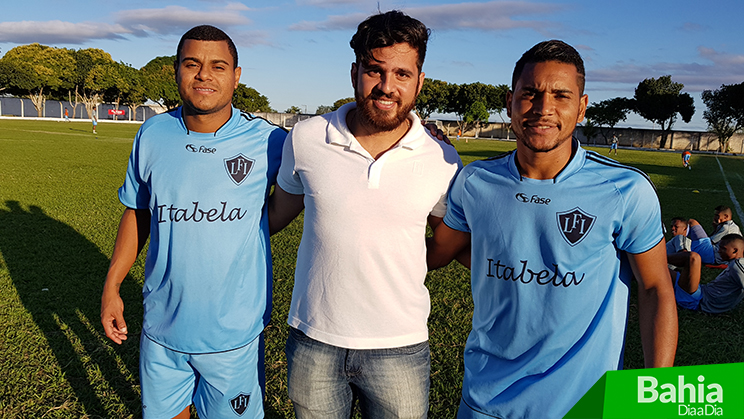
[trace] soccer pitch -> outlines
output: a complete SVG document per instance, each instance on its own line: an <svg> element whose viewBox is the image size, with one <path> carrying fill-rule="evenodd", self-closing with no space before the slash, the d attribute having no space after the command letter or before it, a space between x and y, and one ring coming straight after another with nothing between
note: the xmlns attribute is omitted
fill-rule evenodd
<svg viewBox="0 0 744 419"><path fill-rule="evenodd" d="M121 288L130 338L119 347L106 339L99 321L101 290L110 259L122 207L115 193L123 181L128 157L137 125L100 123L95 136L88 122L22 121L0 119L0 364L3 375L0 385L0 418L141 418L138 379L138 347L142 313L141 292L145 260L142 255ZM658 189L665 225L674 216L695 218L708 228L715 206L723 204L733 208L735 222L744 227L737 205L744 205L744 157L692 154L692 171L682 168L680 153L620 149L614 159L647 172ZM468 271L456 263L429 274L427 284L431 294L430 339L432 355L430 418L454 418L459 399L462 375L462 351L470 326L472 307ZM274 257L274 309L271 323L266 331L267 418L294 418L287 396L284 345L287 335L286 321L292 289L296 252L301 234L301 218L271 239ZM676 365L744 362L744 304L735 310L718 316L679 310L680 331ZM465 164L513 149L514 142L472 140L455 144ZM644 365L637 322L637 302L634 295L630 300L631 311L626 345L625 368L639 368ZM704 268L704 281L712 280L720 271ZM607 147L595 150L606 155Z"/></svg>

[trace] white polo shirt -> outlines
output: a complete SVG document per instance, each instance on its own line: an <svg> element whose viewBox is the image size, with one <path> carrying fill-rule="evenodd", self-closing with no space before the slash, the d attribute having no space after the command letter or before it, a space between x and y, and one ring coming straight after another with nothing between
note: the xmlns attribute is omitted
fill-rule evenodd
<svg viewBox="0 0 744 419"><path fill-rule="evenodd" d="M446 196L450 183L463 164L454 148L429 136L414 113L410 115L411 129L399 142L376 160L358 143L346 125L346 114L357 105L351 102L332 113L312 118L296 125L290 133L284 146L282 162L277 182L282 189L291 194L304 194L305 213L303 235L298 253L295 281L288 323L312 338L327 344L352 349L394 348L419 343L428 339L427 321L430 309L429 293L423 283L427 272L425 238L428 215L443 217L446 212Z"/></svg>

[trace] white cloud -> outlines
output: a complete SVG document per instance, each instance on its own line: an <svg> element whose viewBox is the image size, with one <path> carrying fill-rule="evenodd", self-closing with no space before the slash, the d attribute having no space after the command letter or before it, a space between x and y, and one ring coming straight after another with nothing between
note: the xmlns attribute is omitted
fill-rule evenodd
<svg viewBox="0 0 744 419"><path fill-rule="evenodd" d="M236 11L247 11L251 10L249 7L242 3L230 3L226 5L225 10Z"/></svg>
<svg viewBox="0 0 744 419"><path fill-rule="evenodd" d="M73 23L54 20L52 21L34 21L0 22L0 42L7 42L21 44L33 43L50 44L68 44L79 45L91 40L100 39L123 39L123 35L132 34L132 30L121 25L113 25L104 23L90 22Z"/></svg>
<svg viewBox="0 0 744 419"><path fill-rule="evenodd" d="M719 52L711 48L699 47L698 51L702 61L709 61L711 64L700 62L676 63L664 62L644 64L626 63L620 62L610 67L592 70L587 70L587 82L594 82L612 84L628 84L634 87L646 78L656 78L666 75L671 75L673 81L685 84L683 91L692 92L701 92L702 90L719 88L723 84L734 84L744 82L744 55L728 54Z"/></svg>
<svg viewBox="0 0 744 419"><path fill-rule="evenodd" d="M229 35L235 44L240 47L253 47L259 45L275 46L275 44L272 40L271 36L269 32L255 30L257 31L231 31Z"/></svg>
<svg viewBox="0 0 744 419"><path fill-rule="evenodd" d="M406 8L400 9L405 13L420 20L430 28L438 31L465 29L471 29L487 31L504 31L514 29L531 29L543 34L561 26L546 19L557 13L568 8L564 5L545 3L534 3L510 1L490 1L484 3L470 2ZM353 29L369 15L362 13L329 16L325 21L317 22L303 21L291 26L290 30L303 31L320 31ZM311 4L321 3L326 4L336 0L299 0Z"/></svg>
<svg viewBox="0 0 744 419"><path fill-rule="evenodd" d="M359 24L370 15L363 13L354 13L356 14L342 15L333 15L328 17L326 21L322 22L301 21L290 26L289 30L300 31L323 31L355 29Z"/></svg>
<svg viewBox="0 0 744 419"><path fill-rule="evenodd" d="M116 12L116 22L122 25L137 30L163 34L180 34L194 26L202 24L210 24L222 28L249 24L251 21L234 10L235 5L231 4L222 9L207 11L192 10L181 6L169 6L158 9L139 9Z"/></svg>
<svg viewBox="0 0 744 419"><path fill-rule="evenodd" d="M323 8L328 8L335 7L341 5L366 4L370 3L366 0L296 0L297 4L303 6L311 6Z"/></svg>
<svg viewBox="0 0 744 419"><path fill-rule="evenodd" d="M408 8L403 11L423 22L429 27L438 30L465 29L475 29L489 31L501 31L524 28L535 30L542 33L548 29L558 25L545 19L556 13L567 9L567 6L558 4L505 1L491 1L482 3L472 2Z"/></svg>

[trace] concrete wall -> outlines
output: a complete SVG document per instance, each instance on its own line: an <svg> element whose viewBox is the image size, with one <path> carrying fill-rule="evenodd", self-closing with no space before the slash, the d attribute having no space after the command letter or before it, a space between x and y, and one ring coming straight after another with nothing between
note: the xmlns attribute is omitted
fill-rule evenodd
<svg viewBox="0 0 744 419"><path fill-rule="evenodd" d="M584 136L581 127L577 127L574 134L584 145L608 145L613 134L618 137L620 147L630 147L659 149L662 133L658 130L627 128L603 129L604 135L600 134L588 139ZM719 142L716 136L710 132L690 131L673 131L667 140L666 149L682 150L689 149L696 151L719 151ZM111 104L99 104L97 112L98 120L128 120L143 121L166 110L161 107L143 106L137 109L136 114L130 118L128 107L119 107L126 112L124 116L108 115L108 110L115 107ZM0 97L0 116L12 116L39 117L30 99L11 97ZM514 134L508 129L509 123L491 122L477 129L472 129L463 133L462 137L489 139L514 139ZM41 117L50 118L62 118L66 106L70 111L70 117L74 119L89 119L84 107L81 103L72 111L72 105L65 101L47 100ZM267 113L254 113L255 115L266 119L275 124L289 129L298 122L316 116L307 114ZM429 122L435 123L450 137L456 136L458 129L457 120L430 120ZM731 153L744 154L744 133L737 133L729 141L729 149Z"/></svg>
<svg viewBox="0 0 744 419"><path fill-rule="evenodd" d="M90 119L83 104L79 103L73 110L73 105L66 101L46 100L42 111L42 115L38 115L31 100L26 98L8 97L0 97L0 116L32 117L53 118L62 118L64 114L64 109L67 108L71 119ZM130 115L130 109L124 105L118 108L126 113L122 116L108 115L108 110L116 107L112 104L98 104L97 113L97 119L102 121L109 120L124 120L143 121L163 111L157 107L145 106L139 107L136 111L136 115Z"/></svg>
<svg viewBox="0 0 744 419"><path fill-rule="evenodd" d="M611 140L613 134L617 136L619 146L659 149L661 141L661 134L660 130L626 128L618 128L604 131L607 138L600 134L590 139L585 137L579 126L574 134L582 143L592 145L608 145ZM716 135L710 132L698 131L672 131L667 138L666 149L680 150L689 149L695 151L718 151L720 145ZM730 152L740 154L744 153L744 133L737 133L729 140L728 145Z"/></svg>
<svg viewBox="0 0 744 419"><path fill-rule="evenodd" d="M600 134L588 139L584 136L581 127L577 127L574 134L583 144L592 145L609 145L613 134L618 137L619 146L624 147L650 148L659 149L661 141L661 130L627 128L603 129L604 135ZM689 149L695 151L719 151L719 142L715 134L703 131L672 131L667 139L666 149L679 150ZM463 133L463 137L480 138L496 138L501 139L514 138L513 132L508 132L507 128L509 124L499 123L489 123L476 132L475 128ZM744 133L737 133L729 141L729 149L731 153L744 154ZM456 120L438 120L437 125L449 136L456 136L458 128Z"/></svg>

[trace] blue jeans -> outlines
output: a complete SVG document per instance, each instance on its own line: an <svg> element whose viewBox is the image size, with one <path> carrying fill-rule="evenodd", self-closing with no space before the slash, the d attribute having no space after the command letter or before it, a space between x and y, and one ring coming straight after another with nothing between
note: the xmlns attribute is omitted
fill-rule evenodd
<svg viewBox="0 0 744 419"><path fill-rule="evenodd" d="M288 391L298 419L349 419L355 398L358 402L364 419L410 418L426 418L428 411L428 399L430 383L430 353L428 341L398 348L362 350L347 349L325 344L308 337L301 331L291 328L286 348L288 367Z"/></svg>

